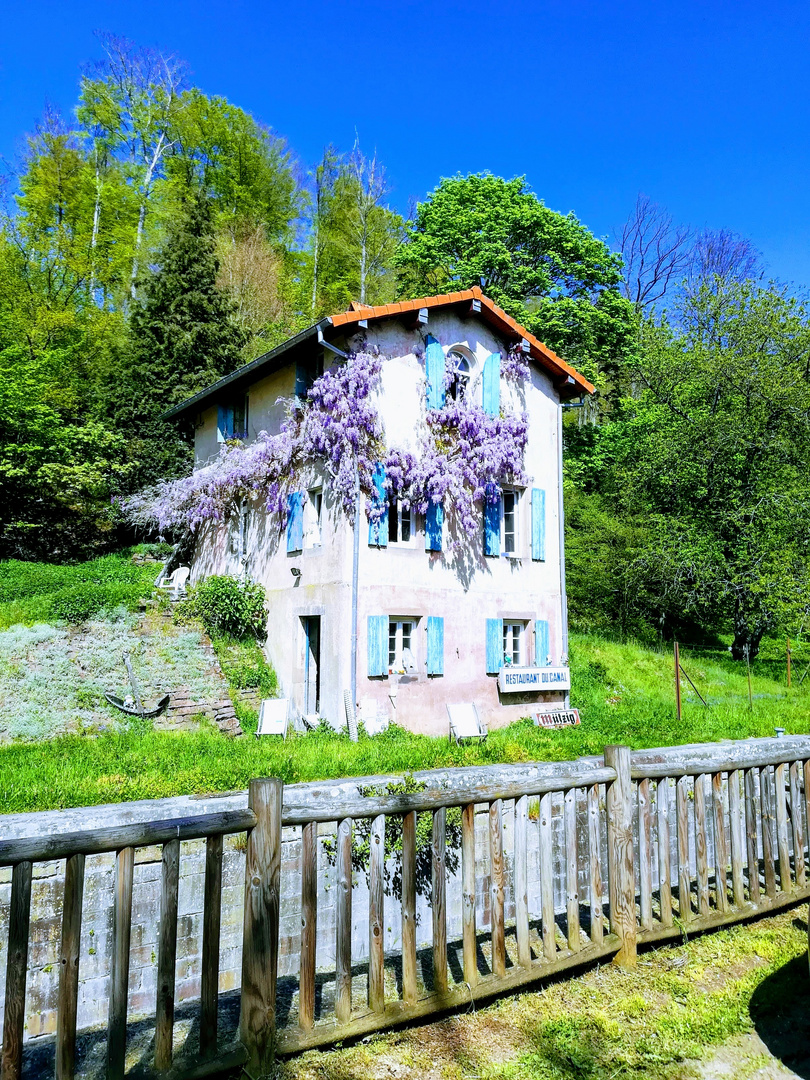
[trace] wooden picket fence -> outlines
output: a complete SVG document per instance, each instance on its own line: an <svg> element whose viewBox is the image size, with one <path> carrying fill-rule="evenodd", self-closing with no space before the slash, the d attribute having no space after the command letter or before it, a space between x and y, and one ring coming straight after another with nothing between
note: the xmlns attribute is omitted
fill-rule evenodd
<svg viewBox="0 0 810 1080"><path fill-rule="evenodd" d="M253 1077L267 1074L276 1055L350 1038L477 1001L602 958L632 966L638 946L750 918L808 897L807 838L810 821L810 736L634 751L610 745L599 758L526 766L515 780L516 767L453 770L416 793L367 797L345 783L287 787L275 779L252 780L246 806L164 820L125 822L110 814L110 824L42 834L31 814L31 835L3 838L0 818L0 866L13 866L0 1080L21 1080L33 863L65 859L55 1069L58 1080L71 1080L75 1071L80 938L85 857L114 851L116 862L106 1075L114 1080L125 1075L132 894L135 848L162 844L162 880L153 1068L158 1075L203 1076L241 1063ZM199 1049L195 1061L172 1062L180 841L206 840ZM239 1046L224 1053L217 1048L218 991L223 835L247 833ZM301 826L301 930L297 1012L292 1023L276 1026L283 827ZM316 996L316 939L318 916L318 826L335 823L334 860L337 885L333 1008L323 1016ZM401 819L401 955L396 997L385 979L384 928L386 918L384 885L386 822ZM360 1002L352 960L353 822L370 821L368 953ZM432 985L418 979L416 911L417 819L418 814L431 814ZM461 978L450 979L447 897L447 811L461 808ZM530 897L527 851L530 828L538 828L540 894ZM477 927L476 884L483 873L489 880L489 934ZM483 808L487 815L489 865L476 858L475 823ZM565 910L554 917L555 869L563 875ZM504 852L504 806L512 814L512 851ZM513 899L514 920L504 918L506 888ZM555 808L562 814L562 829L552 827Z"/></svg>

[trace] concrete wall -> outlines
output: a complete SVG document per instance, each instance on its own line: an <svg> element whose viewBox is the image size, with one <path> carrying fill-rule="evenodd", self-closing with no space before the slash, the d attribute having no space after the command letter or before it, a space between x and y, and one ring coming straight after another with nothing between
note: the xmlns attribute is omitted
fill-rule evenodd
<svg viewBox="0 0 810 1080"><path fill-rule="evenodd" d="M533 620L548 620L552 660L559 664L565 655L560 578L558 467L559 402L549 378L534 366L529 380L519 389L501 379L502 404L510 412L526 411L530 421L524 468L531 480L519 503L519 549L515 557L486 558L483 549L483 522L474 536L463 535L448 514L443 552L425 552L424 522L419 519L410 544L369 547L366 515L361 513L358 612L358 701L368 715L384 716L412 730L436 735L448 733L447 701L474 701L488 727L502 726L528 714L532 708L564 700L562 693L500 694L496 678L485 671L486 619L498 618L525 623L524 662L534 662ZM305 712L303 616L321 616L321 713L337 726L344 724L343 692L350 687L352 525L330 500L328 486L324 484L325 512L322 546L288 555L284 537L258 506L250 519L247 556L243 561L232 548L237 526L209 528L201 537L193 569L193 581L212 573L247 573L266 586L270 602L267 653L278 674L283 693L293 699L295 712ZM393 318L347 340L347 349L377 346L384 357L377 406L389 444L416 449L425 420L424 328L410 330ZM370 615L404 616L416 620L416 674L372 679L367 676L367 620ZM447 349L460 344L472 359L471 392L480 399L482 366L488 354L509 348L479 317L464 318L449 310L432 314L428 330ZM277 397L294 389L294 369L290 366L250 388L250 430L278 431L283 413ZM445 618L445 674L429 678L426 673L426 627L429 614ZM531 486L546 492L546 559L539 563L531 560ZM210 440L208 419L199 432L198 455L203 456ZM320 482L315 475L302 478L302 488Z"/></svg>

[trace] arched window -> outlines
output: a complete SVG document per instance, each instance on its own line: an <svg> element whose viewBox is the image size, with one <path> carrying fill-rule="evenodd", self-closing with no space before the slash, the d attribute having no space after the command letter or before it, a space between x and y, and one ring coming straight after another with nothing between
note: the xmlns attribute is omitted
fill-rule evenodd
<svg viewBox="0 0 810 1080"><path fill-rule="evenodd" d="M448 397L455 401L460 401L466 394L470 379L470 362L459 350L452 349L447 353L448 365L452 374L452 380L449 385L447 392Z"/></svg>

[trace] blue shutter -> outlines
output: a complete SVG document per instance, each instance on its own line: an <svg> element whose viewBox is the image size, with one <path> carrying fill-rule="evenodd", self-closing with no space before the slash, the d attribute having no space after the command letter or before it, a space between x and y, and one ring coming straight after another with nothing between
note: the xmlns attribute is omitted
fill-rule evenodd
<svg viewBox="0 0 810 1080"><path fill-rule="evenodd" d="M223 442L234 437L234 411L232 407L228 407L223 405L218 405L217 432L217 438L219 442Z"/></svg>
<svg viewBox="0 0 810 1080"><path fill-rule="evenodd" d="M444 675L444 621L442 617L429 616L427 620L427 675Z"/></svg>
<svg viewBox="0 0 810 1080"><path fill-rule="evenodd" d="M429 502L426 513L425 532L425 549L429 551L442 551L443 512L443 505Z"/></svg>
<svg viewBox="0 0 810 1080"><path fill-rule="evenodd" d="M547 620L543 620L537 619L535 623L534 631L535 635L535 665L539 667L543 667L547 666L550 649L549 624Z"/></svg>
<svg viewBox="0 0 810 1080"><path fill-rule="evenodd" d="M482 402L484 411L489 415L495 417L500 414L500 387L501 353L493 353L486 358L483 370L483 379Z"/></svg>
<svg viewBox="0 0 810 1080"><path fill-rule="evenodd" d="M444 383L446 362L444 352L439 342L429 334L426 340L426 377L427 381L426 404L428 409L439 409L445 405L445 396Z"/></svg>
<svg viewBox="0 0 810 1080"><path fill-rule="evenodd" d="M308 391L308 383L306 370L303 364L298 362L295 368L295 388L294 392L296 397L301 398L305 398Z"/></svg>
<svg viewBox="0 0 810 1080"><path fill-rule="evenodd" d="M545 490L532 488L531 505L532 519L531 523L532 533L532 559L538 561L544 561L546 557L545 546L545 535L546 531L545 518Z"/></svg>
<svg viewBox="0 0 810 1080"><path fill-rule="evenodd" d="M488 674L497 674L503 666L503 619L486 619L486 670Z"/></svg>
<svg viewBox="0 0 810 1080"><path fill-rule="evenodd" d="M385 489L385 470L383 464L379 463L375 466L373 475L374 493L372 500L374 508L384 507L382 515L376 520L369 520L369 545L376 546L387 546L388 540L388 512L387 497Z"/></svg>
<svg viewBox="0 0 810 1080"><path fill-rule="evenodd" d="M387 615L368 616L367 625L367 631L368 677L377 677L386 675L388 668L388 625L389 621Z"/></svg>
<svg viewBox="0 0 810 1080"><path fill-rule="evenodd" d="M302 550L303 532L303 514L304 492L295 492L287 496L287 552L294 552Z"/></svg>
<svg viewBox="0 0 810 1080"><path fill-rule="evenodd" d="M484 552L486 556L500 556L500 531L501 499L500 492L495 502L491 502L487 497L484 506L484 515L485 535Z"/></svg>

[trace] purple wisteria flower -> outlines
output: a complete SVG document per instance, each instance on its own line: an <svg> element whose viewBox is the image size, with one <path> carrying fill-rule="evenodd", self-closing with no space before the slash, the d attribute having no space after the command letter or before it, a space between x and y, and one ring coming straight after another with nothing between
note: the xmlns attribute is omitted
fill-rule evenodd
<svg viewBox="0 0 810 1080"><path fill-rule="evenodd" d="M182 479L163 482L124 501L123 508L134 523L157 527L160 531L197 528L208 521L226 521L245 502L260 501L283 529L287 519L287 496L301 488L303 475L315 465L326 473L336 501L347 516L353 517L359 494L366 496L366 515L372 520L384 514L385 502L380 500L374 482L380 464L384 465L385 493L426 514L430 503L456 515L461 528L470 535L480 530L480 509L484 502L496 500L501 484L526 484L523 463L528 427L526 414L491 417L468 396L426 413L417 453L397 447L385 448L384 432L374 399L379 388L382 356L360 351L327 371L313 384L304 402L290 400L287 416L278 435L262 432L253 444L225 443L217 459Z"/></svg>

